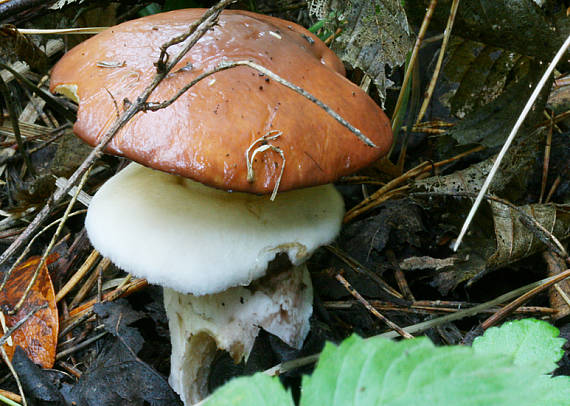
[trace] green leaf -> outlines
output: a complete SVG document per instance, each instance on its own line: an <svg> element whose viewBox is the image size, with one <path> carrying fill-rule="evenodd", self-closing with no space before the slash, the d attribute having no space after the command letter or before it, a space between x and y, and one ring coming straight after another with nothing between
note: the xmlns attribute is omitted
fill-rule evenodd
<svg viewBox="0 0 570 406"><path fill-rule="evenodd" d="M327 342L312 376L303 378L300 406L413 406L418 405L443 406L567 406L570 398L570 377L563 376L552 378L544 374L552 369L559 358L563 340L556 337L559 331L546 323L533 320L511 322L500 328L491 329L471 347L461 346L436 347L425 337L396 342L379 337L364 340L354 334L338 346ZM257 373L252 377L235 379L216 392L204 405L211 406L234 405L241 406L293 406L290 393L284 390L278 380Z"/></svg>
<svg viewBox="0 0 570 406"><path fill-rule="evenodd" d="M570 397L570 377L566 376L560 376L551 378L547 375L542 375L537 378L537 389L543 393L540 401L536 406L568 406Z"/></svg>
<svg viewBox="0 0 570 406"><path fill-rule="evenodd" d="M524 368L515 365L511 356L479 354L469 347L435 347L426 337L400 342L393 342L382 338L362 339L353 335L338 347L331 344L326 345L314 375L304 379L300 406L325 404L331 406L351 406L380 405L384 406L425 405L484 406L491 404L495 406L536 406L544 394L537 383L536 367Z"/></svg>
<svg viewBox="0 0 570 406"><path fill-rule="evenodd" d="M224 385L205 401L204 406L260 406L264 405L279 406L294 406L290 393L285 390L277 378L272 378L262 373L258 373L252 376L236 378Z"/></svg>
<svg viewBox="0 0 570 406"><path fill-rule="evenodd" d="M557 367L556 363L562 358L565 339L558 337L560 331L546 322L533 319L526 319L518 321L508 322L499 327L490 328L483 336L476 339L473 344L475 352L481 354L501 354L514 357L515 366L536 367L539 373L549 373Z"/></svg>

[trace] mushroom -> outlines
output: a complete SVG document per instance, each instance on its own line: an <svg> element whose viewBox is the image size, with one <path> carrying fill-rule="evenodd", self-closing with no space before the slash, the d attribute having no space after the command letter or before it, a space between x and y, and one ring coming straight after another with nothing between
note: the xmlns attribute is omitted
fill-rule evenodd
<svg viewBox="0 0 570 406"><path fill-rule="evenodd" d="M372 140L376 147L369 147L317 105L246 65L221 71L194 86L167 108L137 114L115 136L105 151L136 161L104 184L92 199L86 221L87 232L95 248L123 269L165 287L164 298L172 339L170 383L188 405L205 396L209 365L217 349L227 350L236 362L247 357L261 327L298 349L309 331L313 289L304 262L318 246L332 241L340 230L344 207L341 197L330 182L359 169L385 154L391 142L390 122L379 107L362 90L344 78L344 65L316 36L294 23L245 11L223 11L217 25L207 32L150 96L157 102L167 100L195 77L224 61L251 60L319 98ZM73 98L80 105L73 132L94 146L116 118L119 100L134 100L153 78L161 44L180 34L205 11L194 9L159 14L123 23L85 41L67 53L53 69L50 89ZM276 266L276 259L288 258L287 266ZM275 190L280 192L273 201L268 194Z"/></svg>

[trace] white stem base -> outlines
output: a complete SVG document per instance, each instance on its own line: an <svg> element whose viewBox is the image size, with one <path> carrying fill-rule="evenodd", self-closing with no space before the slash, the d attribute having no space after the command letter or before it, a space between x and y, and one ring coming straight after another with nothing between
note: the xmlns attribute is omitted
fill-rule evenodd
<svg viewBox="0 0 570 406"><path fill-rule="evenodd" d="M268 276L249 287L236 287L217 294L201 296L180 293L168 288L164 288L164 302L169 321L172 346L170 383L174 390L179 393L185 405L190 405L203 399L208 393L208 379L211 365L217 350L224 350L230 353L236 363L248 357L261 327L280 338L290 346L300 348L309 331L309 319L312 313L313 290L309 274L304 264L285 271Z"/></svg>

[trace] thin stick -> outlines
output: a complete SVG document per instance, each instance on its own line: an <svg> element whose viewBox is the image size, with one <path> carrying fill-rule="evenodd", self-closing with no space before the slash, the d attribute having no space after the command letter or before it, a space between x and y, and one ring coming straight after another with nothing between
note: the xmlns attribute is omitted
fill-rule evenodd
<svg viewBox="0 0 570 406"><path fill-rule="evenodd" d="M554 277L549 277L506 293L496 298L471 308L462 310L454 313L406 327L404 327L404 330L412 334L421 332L434 327L467 317L470 317L476 315L489 308L513 299L535 288L552 281L559 281ZM388 338L394 338L398 337L397 333L392 331L379 335Z"/></svg>
<svg viewBox="0 0 570 406"><path fill-rule="evenodd" d="M541 188L539 200L539 203L542 203L547 183L549 166L552 141L552 137L553 129L554 125L553 118L551 118L551 125L549 126L544 152L543 168L542 173Z"/></svg>
<svg viewBox="0 0 570 406"><path fill-rule="evenodd" d="M73 330L73 329L89 319L93 317L93 320L95 317L93 308L91 308L90 311L86 312L80 316L74 317L69 317L63 320L60 324L61 329L58 335L58 340L63 340L67 334Z"/></svg>
<svg viewBox="0 0 570 406"><path fill-rule="evenodd" d="M147 103L145 109L152 111L158 110L167 107L173 103L183 94L197 83L202 80L215 73L240 66L247 66L258 71L277 82L301 95L321 108L342 125L352 132L362 141L367 145L371 147L377 147L372 141L357 128L353 126L330 107L308 92L300 87L286 80L264 67L251 61L244 60L238 61L224 61L220 63L213 69L206 71L199 75L182 88L170 99L166 101L158 103Z"/></svg>
<svg viewBox="0 0 570 406"><path fill-rule="evenodd" d="M415 62L422 42L431 21L435 8L437 4L437 0L431 0L430 4L427 10L421 25L408 65L396 104L392 118L393 127L392 130L395 130L394 126L398 120L394 120L398 115L401 108L402 104Z"/></svg>
<svg viewBox="0 0 570 406"><path fill-rule="evenodd" d="M16 382L21 398L23 406L27 406L27 403L21 382L18 375L13 367L13 366L3 346L1 347L0 348L0 352L3 360L8 367Z"/></svg>
<svg viewBox="0 0 570 406"><path fill-rule="evenodd" d="M400 195L410 188L410 185L405 185L398 188L383 193L383 195L376 197L370 201L364 206L360 207L355 207L345 214L343 221L344 224L348 223L355 218L372 209L376 207L395 196Z"/></svg>
<svg viewBox="0 0 570 406"><path fill-rule="evenodd" d="M71 319L82 316L92 309L95 303L114 301L120 297L124 297L145 287L149 284L146 279L138 278L128 284L120 289L116 288L116 289L103 295L102 301L97 298L84 303L73 309L70 312L69 318L62 321L60 324L65 328L66 323Z"/></svg>
<svg viewBox="0 0 570 406"><path fill-rule="evenodd" d="M383 315L376 309L372 306L362 297L340 273L335 275L335 277L347 290L350 294L354 297L371 313L386 324L393 330L395 331L403 337L407 339L415 338L413 336L405 331L400 327L396 324Z"/></svg>
<svg viewBox="0 0 570 406"><path fill-rule="evenodd" d="M21 406L22 398L18 395L14 393L4 390L0 389L0 401L10 406Z"/></svg>
<svg viewBox="0 0 570 406"><path fill-rule="evenodd" d="M439 167L460 159L472 153L485 149L485 146L479 146L447 159L434 163L426 161L411 169L405 173L393 179L384 185L371 195L367 197L348 211L345 214L343 221L345 223L349 222L354 218L368 210L377 206L384 201L389 199L392 195L388 195L395 187L413 178ZM400 188L401 192L406 189Z"/></svg>
<svg viewBox="0 0 570 406"><path fill-rule="evenodd" d="M48 308L48 304L43 304L45 305L39 306L34 308L27 314L15 324L5 332L5 334L1 337L0 338L0 346L4 345L10 338L14 331L15 331L20 327L31 317L38 311L41 310Z"/></svg>
<svg viewBox="0 0 570 406"><path fill-rule="evenodd" d="M82 27L80 28L74 28L52 29L29 29L15 28L14 30L22 34L29 35L53 35L58 34L62 35L77 34L97 34L105 30L110 27Z"/></svg>
<svg viewBox="0 0 570 406"><path fill-rule="evenodd" d="M71 309L77 306L87 295L91 291L93 287L98 281L103 271L109 267L111 263L110 259L104 257L99 263L95 269L91 274L87 280L79 290L69 305Z"/></svg>
<svg viewBox="0 0 570 406"><path fill-rule="evenodd" d="M546 203L548 203L551 199L554 193L560 184L561 182L561 177L559 174L553 183L545 200Z"/></svg>
<svg viewBox="0 0 570 406"><path fill-rule="evenodd" d="M537 85L520 115L497 157L473 205L467 217L459 235L453 246L453 250L456 252L468 228L496 173L506 153L519 129L546 82L551 76L555 67L562 57L570 44L570 35L566 40L557 53Z"/></svg>
<svg viewBox="0 0 570 406"><path fill-rule="evenodd" d="M410 306L404 306L383 301L377 300L367 300L371 305L378 310L417 314L421 315L426 314L448 314L457 312L480 304L480 303L437 301L414 301ZM513 312L517 314L530 315L551 316L557 313L556 309L550 307L528 306L521 306ZM335 301L323 302L324 308L334 310L342 310L349 309L358 304L357 300L345 300L343 301ZM500 310L501 306L496 306L480 311L480 313L495 313Z"/></svg>
<svg viewBox="0 0 570 406"><path fill-rule="evenodd" d="M546 282L540 284L531 290L522 295L513 301L482 323L481 327L485 330L496 324L510 314L514 310L539 293L545 290L549 287L570 277L570 269L566 269L566 270L557 275Z"/></svg>
<svg viewBox="0 0 570 406"><path fill-rule="evenodd" d="M423 162L400 176L391 180L371 195L364 199L359 203L348 211L345 215L345 223L352 218L352 213L361 209L365 207L375 200L379 199L382 195L393 189L403 183L423 172L427 168L428 170L432 168L431 162Z"/></svg>
<svg viewBox="0 0 570 406"><path fill-rule="evenodd" d="M365 275L378 284L379 287L391 297L394 302L407 303L407 301L403 301L403 296L398 291L393 288L376 273L368 269L347 254L342 250L331 245L328 245L324 247L356 272Z"/></svg>
<svg viewBox="0 0 570 406"><path fill-rule="evenodd" d="M77 284L85 275L92 267L95 262L96 262L100 255L97 250L92 250L92 251L84 262L77 271L57 293L55 299L56 303L65 297Z"/></svg>
<svg viewBox="0 0 570 406"><path fill-rule="evenodd" d="M31 238L27 245L20 256L16 260L9 269L5 272L4 276L4 280L0 286L0 291L2 291L5 285L11 274L16 267L24 258L29 252L32 245L41 235L52 227L58 224L62 219L58 219L49 224ZM76 216L77 215L84 214L87 210L81 210L71 213L68 217Z"/></svg>
<svg viewBox="0 0 570 406"><path fill-rule="evenodd" d="M437 62L423 102L416 120L416 126L420 123L426 111L434 91L435 87L441 68L443 60L454 22L459 4L459 0L453 0L450 11L450 14L448 18L441 47L439 53Z"/></svg>
<svg viewBox="0 0 570 406"><path fill-rule="evenodd" d="M57 353L55 358L56 360L60 360L70 354L86 347L105 336L105 335L109 333L105 331L80 343L75 346Z"/></svg>
<svg viewBox="0 0 570 406"><path fill-rule="evenodd" d="M0 78L0 91L2 94L9 112L10 118L12 125L13 130L21 156L22 156L27 167L31 174L34 176L36 175L36 171L32 165L29 155L26 151L19 127L19 123L18 116L14 107L13 97L11 95L10 91L1 75Z"/></svg>
<svg viewBox="0 0 570 406"><path fill-rule="evenodd" d="M400 289L405 299L406 299L412 302L416 302L414 296L408 284L404 273L401 269L397 260L395 254L392 249L388 249L385 251L388 259L394 270L394 275Z"/></svg>
<svg viewBox="0 0 570 406"><path fill-rule="evenodd" d="M560 296L569 308L570 308L570 299L564 290L560 287L559 283L556 283L554 286L555 289Z"/></svg>

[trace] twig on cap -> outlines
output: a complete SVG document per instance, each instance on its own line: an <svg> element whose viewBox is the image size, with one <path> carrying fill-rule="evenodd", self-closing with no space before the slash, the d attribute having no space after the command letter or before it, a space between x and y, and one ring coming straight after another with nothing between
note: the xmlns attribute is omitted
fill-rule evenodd
<svg viewBox="0 0 570 406"><path fill-rule="evenodd" d="M195 44L202 36L207 31L216 23L219 15L223 9L232 3L236 2L238 0L221 0L205 12L202 17L191 24L186 32L172 39L160 47L161 53L156 64L158 75L165 75L172 70L172 69ZM180 43L190 38L190 39L180 52L176 55L172 61L169 61L170 56L166 50L172 46ZM197 31L199 33L198 38L194 35ZM204 27L205 22L208 26Z"/></svg>
<svg viewBox="0 0 570 406"><path fill-rule="evenodd" d="M282 159L281 171L275 183L273 191L270 198L271 202L275 199L284 171L286 160L284 153L281 148L270 144L268 142L276 139L283 134L282 132L277 130L271 130L261 137L255 140L247 149L245 154L247 170L247 182L252 183L255 179L253 167L253 162L256 154L270 149L280 155ZM262 144L253 150L250 158L249 156L251 149L258 143Z"/></svg>
<svg viewBox="0 0 570 406"><path fill-rule="evenodd" d="M145 105L146 110L154 111L168 107L193 86L207 77L215 73L240 66L247 66L260 72L277 82L301 95L318 106L342 125L358 137L362 142L371 147L377 147L372 141L357 128L353 126L345 119L337 113L329 106L321 101L313 95L302 88L288 81L264 67L254 62L247 60L241 60L239 61L224 61L218 64L215 68L206 71L199 75L182 88L169 100L162 102L150 102Z"/></svg>

